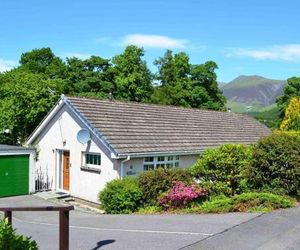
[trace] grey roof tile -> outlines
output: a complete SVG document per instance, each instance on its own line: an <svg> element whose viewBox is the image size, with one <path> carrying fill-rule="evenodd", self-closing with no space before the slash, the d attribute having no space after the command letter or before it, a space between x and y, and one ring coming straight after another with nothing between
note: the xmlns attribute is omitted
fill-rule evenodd
<svg viewBox="0 0 300 250"><path fill-rule="evenodd" d="M75 97L66 97L69 101L106 139L116 151L120 154L151 153L158 152L200 151L210 147L215 147L227 143L239 143L250 144L256 142L259 138L270 134L270 130L264 125L257 121L253 118L243 114L187 108L128 102L92 99Z"/></svg>

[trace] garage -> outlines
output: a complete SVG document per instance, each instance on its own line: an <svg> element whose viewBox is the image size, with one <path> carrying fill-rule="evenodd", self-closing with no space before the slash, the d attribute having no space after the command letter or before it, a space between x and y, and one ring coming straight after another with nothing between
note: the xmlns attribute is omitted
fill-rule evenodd
<svg viewBox="0 0 300 250"><path fill-rule="evenodd" d="M34 149L27 148L0 144L0 197L14 196L19 195L23 195L28 194L34 192Z"/></svg>

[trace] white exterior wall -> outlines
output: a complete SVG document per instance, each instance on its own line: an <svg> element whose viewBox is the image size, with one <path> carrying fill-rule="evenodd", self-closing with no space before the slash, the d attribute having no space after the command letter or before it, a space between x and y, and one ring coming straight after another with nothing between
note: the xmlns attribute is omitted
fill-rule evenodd
<svg viewBox="0 0 300 250"><path fill-rule="evenodd" d="M144 158L131 158L130 160L124 163L124 176L133 176L138 174L144 171L143 166L143 164Z"/></svg>
<svg viewBox="0 0 300 250"><path fill-rule="evenodd" d="M35 191L35 152L33 152L30 154L29 161L29 170L30 168L29 177L29 193L34 193Z"/></svg>
<svg viewBox="0 0 300 250"><path fill-rule="evenodd" d="M180 157L179 166L183 168L186 168L191 166L196 162L199 157L199 155L183 155L181 156Z"/></svg>
<svg viewBox="0 0 300 250"><path fill-rule="evenodd" d="M105 185L109 181L119 177L119 170L114 162L110 157L110 152L102 145L98 144L96 139L92 134L92 141L84 145L78 142L76 137L79 130L87 127L73 114L75 113L69 111L68 107L64 106L62 108L51 121L35 141L38 151L38 160L35 165L37 169L41 168L45 174L47 173L52 184L52 190L59 190L59 155L58 150L65 150L70 152L70 188L69 192L72 196L95 202L98 202L97 196L99 192ZM101 173L81 170L82 162L82 152L101 153Z"/></svg>
<svg viewBox="0 0 300 250"><path fill-rule="evenodd" d="M144 163L144 157L139 157L141 158L132 158L128 161L124 163L124 176L130 176L138 174L144 171L143 167ZM179 158L179 167L182 168L186 168L192 166L197 160L199 156L200 155L180 155Z"/></svg>

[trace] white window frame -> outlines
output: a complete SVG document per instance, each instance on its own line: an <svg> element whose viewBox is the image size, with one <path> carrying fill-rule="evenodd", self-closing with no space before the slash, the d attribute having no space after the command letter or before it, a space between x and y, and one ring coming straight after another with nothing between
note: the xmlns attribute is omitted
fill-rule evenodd
<svg viewBox="0 0 300 250"><path fill-rule="evenodd" d="M144 171L148 171L150 169L145 169L145 166L149 165L153 165L155 170L156 168L157 170L157 165L163 164L165 166L162 168L167 169L167 164L172 164L172 167L168 167L170 168L174 168L179 167L179 162L180 158L179 155L158 155L160 156L152 156L144 157L143 165ZM150 158L148 157L153 157L153 162L146 161L146 158ZM164 161L158 161L158 157L164 157ZM172 158L173 159L169 161L168 158L171 156Z"/></svg>
<svg viewBox="0 0 300 250"><path fill-rule="evenodd" d="M89 152L83 151L82 153L82 157L81 170L88 171L96 172L100 173L101 171L102 160L102 156L101 153L93 152ZM86 155L95 155L100 156L100 165L96 164L87 164L86 161Z"/></svg>

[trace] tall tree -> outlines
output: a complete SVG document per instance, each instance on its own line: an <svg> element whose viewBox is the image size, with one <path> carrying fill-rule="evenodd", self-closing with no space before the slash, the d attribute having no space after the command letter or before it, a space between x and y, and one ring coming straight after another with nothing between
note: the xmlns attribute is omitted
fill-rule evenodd
<svg viewBox="0 0 300 250"><path fill-rule="evenodd" d="M280 129L284 131L300 131L300 98L294 97L292 97L290 102L288 106L285 111L285 116L280 126Z"/></svg>
<svg viewBox="0 0 300 250"><path fill-rule="evenodd" d="M187 54L182 52L173 55L172 51L167 50L163 57L161 57L155 61L155 64L158 68L158 73L157 78L160 82L160 86L156 87L152 99L153 103L158 103L175 105L198 108L202 108L218 110L223 110L225 105L226 100L219 88L217 83L215 70L217 66L215 62L209 61L204 64L192 65L189 62L189 58Z"/></svg>
<svg viewBox="0 0 300 250"><path fill-rule="evenodd" d="M18 144L24 142L26 139L58 99L60 92L59 90L62 84L61 80L56 79L52 80L46 79L40 74L29 73L20 68L11 71L7 73L2 77L0 79L1 90L0 91L0 139L2 143Z"/></svg>
<svg viewBox="0 0 300 250"><path fill-rule="evenodd" d="M114 57L113 57L112 61L114 69L114 81L116 85L116 90L113 96L117 99L123 99L131 101L148 102L153 91L152 80L152 75L145 62L142 58L144 55L144 50L135 46L131 45L126 47L123 53Z"/></svg>
<svg viewBox="0 0 300 250"><path fill-rule="evenodd" d="M20 62L21 67L28 71L32 73L45 74L49 77L54 78L64 78L65 76L66 71L66 67L62 60L54 54L50 48L43 48L39 49L34 49L28 52L26 52L22 54L19 62Z"/></svg>
<svg viewBox="0 0 300 250"><path fill-rule="evenodd" d="M75 57L71 58L67 58L67 79L69 83L71 93L74 94L86 96L90 96L106 98L108 97L110 93L115 91L115 87L113 81L113 72L112 67L109 60L96 56L92 56L86 60L82 60Z"/></svg>
<svg viewBox="0 0 300 250"><path fill-rule="evenodd" d="M190 100L190 106L197 108L203 108L217 110L224 110L225 108L226 99L223 95L222 91L219 88L217 81L217 76L215 71L218 67L216 63L212 61L208 61L203 64L195 65L191 65L192 71L191 69L192 88L189 100Z"/></svg>
<svg viewBox="0 0 300 250"><path fill-rule="evenodd" d="M54 55L50 48L42 48L26 52L21 55L20 62L20 66L15 69L0 75L0 142L14 144L23 142L43 118L57 100L62 93L67 93L69 90L66 67L65 63L58 57Z"/></svg>
<svg viewBox="0 0 300 250"><path fill-rule="evenodd" d="M152 101L155 103L189 107L188 97L191 88L190 69L189 58L187 54L182 52L178 53L173 56L173 51L167 50L163 57L161 57L153 63L158 67L158 72L157 79L160 81L161 85L155 89L154 93L152 96Z"/></svg>
<svg viewBox="0 0 300 250"><path fill-rule="evenodd" d="M292 77L287 80L287 84L284 88L284 93L283 95L278 97L276 101L278 106L280 110L280 114L281 118L283 118L285 114L285 111L292 97L300 97L300 77Z"/></svg>

